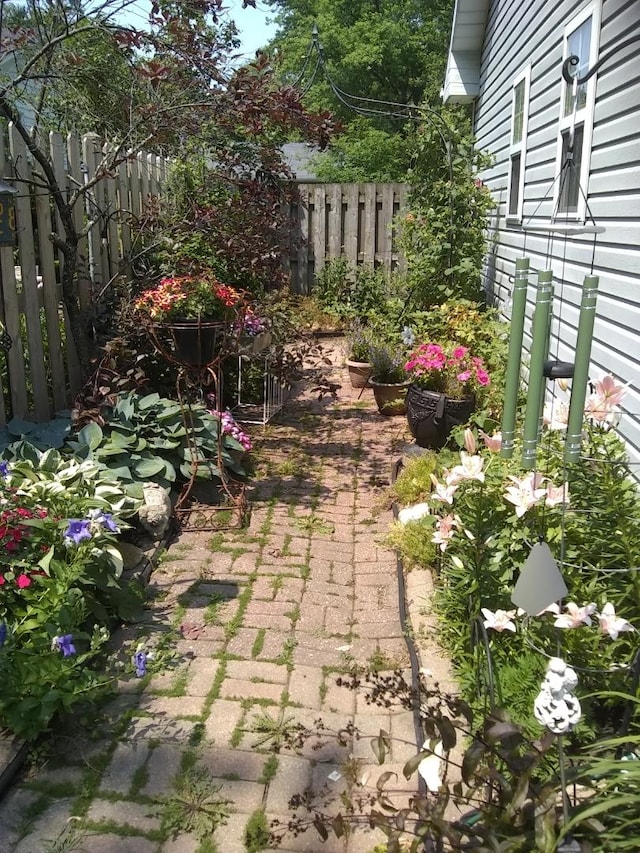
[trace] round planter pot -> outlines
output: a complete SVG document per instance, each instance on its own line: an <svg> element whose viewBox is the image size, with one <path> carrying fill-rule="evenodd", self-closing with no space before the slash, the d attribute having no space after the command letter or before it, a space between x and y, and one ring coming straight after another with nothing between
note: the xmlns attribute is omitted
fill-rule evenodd
<svg viewBox="0 0 640 853"><path fill-rule="evenodd" d="M367 386L372 373L372 365L368 362L358 362L347 359L346 364L349 374L351 384L353 388L363 388Z"/></svg>
<svg viewBox="0 0 640 853"><path fill-rule="evenodd" d="M169 332L174 346L174 355L177 361L187 365L200 366L212 363L222 347L225 337L227 326L226 322L216 321L191 321L185 320L161 324L161 328Z"/></svg>
<svg viewBox="0 0 640 853"><path fill-rule="evenodd" d="M406 397L407 417L409 428L419 447L434 449L439 449L444 446L453 427L466 423L473 412L475 407L475 402L473 398L455 399L439 392L429 391L412 384L408 388Z"/></svg>
<svg viewBox="0 0 640 853"><path fill-rule="evenodd" d="M387 416L402 415L406 414L406 398L407 390L411 384L410 382L396 383L387 383L379 382L372 378L368 382L373 391L375 400L380 414Z"/></svg>

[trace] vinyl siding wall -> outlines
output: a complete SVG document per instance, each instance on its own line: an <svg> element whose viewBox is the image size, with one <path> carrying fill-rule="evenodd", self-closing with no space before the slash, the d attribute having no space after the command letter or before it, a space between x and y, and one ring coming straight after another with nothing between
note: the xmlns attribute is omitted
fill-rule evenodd
<svg viewBox="0 0 640 853"><path fill-rule="evenodd" d="M576 337L583 277L592 270L600 279L592 353L592 377L609 371L631 387L624 401L625 411L619 429L628 444L632 461L640 463L640 40L605 62L597 76L594 125L587 202L597 225L606 227L605 234L572 236L525 232L521 226L506 222L512 90L513 79L531 62L531 82L526 150L523 224L549 222L552 213L561 87L561 72L564 28L588 3L583 0L546 0L524 4L519 0L492 0L482 52L480 94L475 107L475 126L479 147L492 153L495 163L482 176L499 205L491 220L491 247L487 262L485 286L508 317L515 259L526 254L535 270L552 267L556 280L550 355L572 361ZM640 0L603 0L599 48L600 57L633 34L640 36ZM528 316L530 322L537 278L532 274L529 292Z"/></svg>

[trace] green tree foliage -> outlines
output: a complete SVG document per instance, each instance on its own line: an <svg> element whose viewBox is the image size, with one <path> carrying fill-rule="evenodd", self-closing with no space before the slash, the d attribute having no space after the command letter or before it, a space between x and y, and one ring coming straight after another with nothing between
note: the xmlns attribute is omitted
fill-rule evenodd
<svg viewBox="0 0 640 853"><path fill-rule="evenodd" d="M478 302L483 300L481 289L481 273L486 244L485 238L486 218L494 203L489 192L477 178L477 172L488 164L487 155L477 151L465 117L457 110L443 108L437 115L428 116L416 135L413 162L408 175L410 186L409 211L402 220L401 242L407 260L409 280L415 306L426 307L454 298L463 298Z"/></svg>
<svg viewBox="0 0 640 853"><path fill-rule="evenodd" d="M282 80L295 83L305 66L314 24L318 27L324 60L331 79L341 91L361 98L400 103L437 104L445 68L453 6L450 0L283 0L269 0L280 28L269 48L277 50ZM319 67L305 95L305 103L311 110L331 110L347 128L345 135L331 152L335 171L331 172L325 158L322 163L322 175L349 181L355 178L373 180L401 179L407 168L405 136L410 125L396 117L370 115L356 120L356 113L332 91L323 70ZM303 84L311 79L316 62L315 53L307 61ZM360 101L357 105L368 110L377 109L376 104Z"/></svg>

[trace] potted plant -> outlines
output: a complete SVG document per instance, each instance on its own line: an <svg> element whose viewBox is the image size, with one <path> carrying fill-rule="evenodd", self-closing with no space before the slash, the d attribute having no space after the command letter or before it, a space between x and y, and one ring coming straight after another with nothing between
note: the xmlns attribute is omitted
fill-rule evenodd
<svg viewBox="0 0 640 853"><path fill-rule="evenodd" d="M364 325L357 319L351 326L348 336L348 356L346 361L352 388L363 388L367 386L372 373L372 366L369 360L371 347L374 342L373 332L370 328Z"/></svg>
<svg viewBox="0 0 640 853"><path fill-rule="evenodd" d="M146 320L153 330L159 329L169 333L173 346L173 355L177 361L191 365L201 365L210 363L221 346L230 322L235 319L243 304L243 295L236 289L220 282L212 273L166 276L154 287L143 291L136 299L134 307Z"/></svg>
<svg viewBox="0 0 640 853"><path fill-rule="evenodd" d="M404 367L406 360L401 347L387 342L378 342L371 346L369 352L369 359L372 366L372 373L369 380L380 414L385 415L401 415L406 413L406 394L411 381L407 377Z"/></svg>
<svg viewBox="0 0 640 853"><path fill-rule="evenodd" d="M411 381L406 398L408 424L418 446L438 449L444 445L453 427L466 422L475 408L477 391L490 385L490 378L482 358L473 355L467 346L456 345L442 345L432 342L419 345L411 354L404 367L407 378Z"/></svg>

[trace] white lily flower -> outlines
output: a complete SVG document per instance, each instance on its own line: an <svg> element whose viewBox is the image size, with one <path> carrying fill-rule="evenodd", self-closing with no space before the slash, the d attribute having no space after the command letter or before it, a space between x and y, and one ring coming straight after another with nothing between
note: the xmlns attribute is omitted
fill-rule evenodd
<svg viewBox="0 0 640 853"><path fill-rule="evenodd" d="M482 470L485 461L479 455L471 455L462 450L460 453L461 464L453 468L451 472L451 477L454 483L458 483L462 480L476 480L480 482L484 482L486 476Z"/></svg>
<svg viewBox="0 0 640 853"><path fill-rule="evenodd" d="M494 612L486 608L480 608L484 618L484 628L491 629L500 632L507 630L515 632L516 630L514 619L516 615L516 610L506 611L499 609Z"/></svg>

